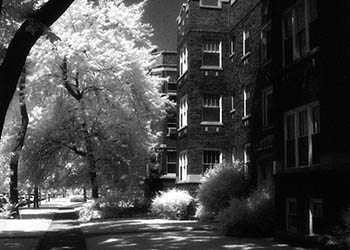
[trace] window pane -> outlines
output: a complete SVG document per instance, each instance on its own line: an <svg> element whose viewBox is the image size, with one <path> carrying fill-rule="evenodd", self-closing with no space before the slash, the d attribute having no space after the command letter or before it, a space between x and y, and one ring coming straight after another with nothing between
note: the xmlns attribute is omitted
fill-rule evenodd
<svg viewBox="0 0 350 250"><path fill-rule="evenodd" d="M220 65L220 57L219 53L215 53L205 52L203 54L203 65L206 66L215 66L219 67Z"/></svg>
<svg viewBox="0 0 350 250"><path fill-rule="evenodd" d="M284 31L283 36L283 40L284 58L284 63L286 64L290 63L293 59L293 48L292 29L292 11L289 11L284 17L282 21L283 21L283 31Z"/></svg>
<svg viewBox="0 0 350 250"><path fill-rule="evenodd" d="M218 3L219 0L201 0L201 4L207 6L217 6L219 5L219 1Z"/></svg>
<svg viewBox="0 0 350 250"><path fill-rule="evenodd" d="M294 118L294 114L291 114L287 116L287 140L294 140L295 136L295 130L294 126L295 126Z"/></svg>
<svg viewBox="0 0 350 250"><path fill-rule="evenodd" d="M308 129L307 114L307 110L303 110L298 113L299 115L298 120L299 118L299 137L303 137L308 135Z"/></svg>
<svg viewBox="0 0 350 250"><path fill-rule="evenodd" d="M297 165L301 166L304 166L309 165L309 159L308 161L309 154L308 137L306 136L304 137L299 137L298 140L298 146L299 164Z"/></svg>
<svg viewBox="0 0 350 250"><path fill-rule="evenodd" d="M320 119L319 106L317 106L312 108L312 130L313 130L312 132L313 134L320 133Z"/></svg>
<svg viewBox="0 0 350 250"><path fill-rule="evenodd" d="M295 159L295 140L288 140L286 143L286 154L287 168L295 167L296 160Z"/></svg>

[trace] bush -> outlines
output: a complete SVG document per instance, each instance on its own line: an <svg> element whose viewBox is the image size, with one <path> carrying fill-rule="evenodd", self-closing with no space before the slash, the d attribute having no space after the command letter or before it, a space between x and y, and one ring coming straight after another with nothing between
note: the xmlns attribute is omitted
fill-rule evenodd
<svg viewBox="0 0 350 250"><path fill-rule="evenodd" d="M161 192L152 200L151 209L151 213L162 216L163 218L172 219L186 219L190 216L189 212L194 203L194 198L190 195L188 191L178 189L174 188L165 192Z"/></svg>
<svg viewBox="0 0 350 250"><path fill-rule="evenodd" d="M101 219L106 218L119 218L134 217L134 216L147 213L147 208L142 204L138 203L134 201L119 199L115 200L111 200L104 198L100 198L93 202L85 203L79 211L79 217L80 221L85 222L93 220Z"/></svg>
<svg viewBox="0 0 350 250"><path fill-rule="evenodd" d="M266 236L272 234L273 230L273 201L271 196L266 188L260 187L255 191L247 198L243 199L235 198L231 198L229 207L223 210L217 217L218 221L220 222L223 233L230 235L249 236Z"/></svg>
<svg viewBox="0 0 350 250"><path fill-rule="evenodd" d="M79 211L79 220L83 222L87 222L93 220L101 219L102 217L102 213L100 209L100 206L98 201L95 201L91 202L85 203Z"/></svg>
<svg viewBox="0 0 350 250"><path fill-rule="evenodd" d="M242 170L242 165L238 163L232 164L223 163L217 165L210 169L205 173L201 183L199 187L198 197L199 205L197 209L196 216L201 219L212 218L218 214L222 210L229 206L229 202L233 197L239 198L244 197L247 192L247 183L246 179Z"/></svg>

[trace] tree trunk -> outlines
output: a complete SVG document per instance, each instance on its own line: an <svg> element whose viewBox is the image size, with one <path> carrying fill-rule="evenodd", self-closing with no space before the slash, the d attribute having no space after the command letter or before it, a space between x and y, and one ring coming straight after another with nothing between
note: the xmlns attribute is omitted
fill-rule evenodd
<svg viewBox="0 0 350 250"><path fill-rule="evenodd" d="M87 202L87 194L85 184L83 187L83 196L84 202Z"/></svg>
<svg viewBox="0 0 350 250"><path fill-rule="evenodd" d="M24 93L25 88L26 72L24 67L22 73L19 83L19 100L20 110L22 121L21 127L18 133L16 143L13 151L10 158L10 169L11 173L10 184L10 201L13 205L18 203L18 163L21 151L22 150L26 134L29 120L25 101L25 91Z"/></svg>
<svg viewBox="0 0 350 250"><path fill-rule="evenodd" d="M71 96L79 103L81 111L82 119L83 121L81 125L82 127L83 138L86 146L86 157L89 167L90 180L92 195L93 200L98 198L98 189L97 178L95 158L92 145L91 136L89 132L88 125L88 119L86 114L84 101L83 96L83 91L80 91L79 86L79 82L78 73L76 76L74 90L69 82L68 75L67 59L68 58L64 57L61 67L63 84L66 89Z"/></svg>
<svg viewBox="0 0 350 250"><path fill-rule="evenodd" d="M35 208L39 208L39 189L37 185L35 185L34 188L34 200L33 207Z"/></svg>
<svg viewBox="0 0 350 250"><path fill-rule="evenodd" d="M15 34L7 49L5 57L0 67L0 135L2 131L7 110L14 94L20 74L30 50L37 40L44 32L49 27L61 16L72 3L75 0L50 0L41 7L41 8L33 13L20 27Z"/></svg>

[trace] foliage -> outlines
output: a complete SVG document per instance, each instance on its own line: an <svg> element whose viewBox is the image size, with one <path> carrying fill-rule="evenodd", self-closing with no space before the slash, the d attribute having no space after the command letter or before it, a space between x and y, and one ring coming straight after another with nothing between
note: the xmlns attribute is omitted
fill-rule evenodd
<svg viewBox="0 0 350 250"><path fill-rule="evenodd" d="M240 199L235 197L230 200L229 206L220 212L218 216L218 221L220 222L222 231L226 234L244 236L262 236L271 235L273 231L273 200L268 190L264 187L260 187L252 193L250 194L248 198L244 198Z"/></svg>
<svg viewBox="0 0 350 250"><path fill-rule="evenodd" d="M165 218L170 219L187 219L189 215L189 211L193 205L194 199L189 193L189 192L185 190L180 190L175 188L164 192L160 192L152 201L151 208L151 212L154 214L159 215Z"/></svg>
<svg viewBox="0 0 350 250"><path fill-rule="evenodd" d="M154 48L149 39L152 34L152 28L141 21L144 3L127 6L121 1L99 1L98 5L86 0L76 0L67 11L52 27L52 32L59 35L42 37L33 48L28 59L29 68L30 98L33 106L56 100L56 106L46 112L47 116L55 115L54 127L44 122L45 126L52 127L45 140L45 144L50 146L53 158L59 158L60 170L66 177L73 170L75 176L87 177L87 140L91 143L100 185L105 185L101 188L116 187L125 187L138 184L137 179L142 174L140 169L144 167L144 160L157 141L158 133L152 129L151 124L161 118L165 113L166 98L162 98L158 91L160 79L146 74L155 57L150 54ZM67 83L74 92L81 95L81 101L77 102L64 89L62 62L67 58ZM88 139L82 132L84 126L88 132ZM72 178L82 184L82 178Z"/></svg>
<svg viewBox="0 0 350 250"><path fill-rule="evenodd" d="M225 162L224 163L216 165L212 168L208 169L203 178L199 188L198 196L199 206L198 205L196 216L201 219L212 218L216 215L223 209L229 207L229 202L233 197L241 198L246 194L247 190L247 182L243 172L242 167L240 163L229 164Z"/></svg>
<svg viewBox="0 0 350 250"><path fill-rule="evenodd" d="M106 218L127 218L145 214L147 210L146 207L134 200L123 199L121 198L113 200L104 198L100 198L92 202L85 203L79 211L79 220L83 222L87 222L92 220L96 220Z"/></svg>

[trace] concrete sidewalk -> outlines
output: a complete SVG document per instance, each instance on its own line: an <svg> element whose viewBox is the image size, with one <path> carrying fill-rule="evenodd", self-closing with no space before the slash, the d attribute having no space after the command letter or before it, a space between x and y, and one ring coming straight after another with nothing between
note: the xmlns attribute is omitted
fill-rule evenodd
<svg viewBox="0 0 350 250"><path fill-rule="evenodd" d="M74 213L73 208L79 207L80 203L71 203L66 200L53 200L49 203L43 203L41 209L33 209L23 208L20 212L23 219L5 220L0 220L0 250L37 250L40 244L42 250L47 249L46 245L50 242L50 249L60 250L63 249L100 250L117 249L128 250L143 249L141 250L168 249L191 250L196 249L211 250L222 249L245 250L249 249L270 250L306 250L301 248L279 243L271 238L258 239L256 238L246 238L224 237L217 232L212 224L208 224L195 221L182 221L155 219L111 219L79 224L77 220L65 216L69 213ZM59 242L54 246L56 237L60 241L58 236L67 236L75 238L78 234L84 244L80 244L74 248L73 244L75 239ZM52 222L54 215L56 220ZM57 221L57 216L61 218ZM64 243L64 248L60 247Z"/></svg>

